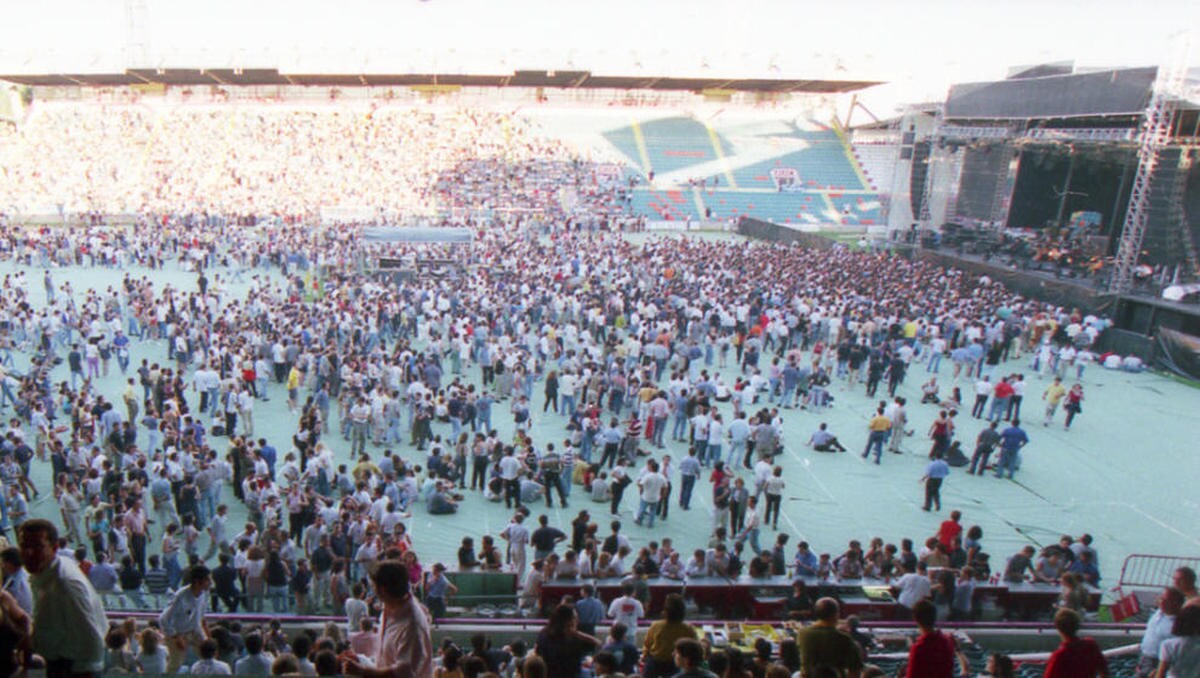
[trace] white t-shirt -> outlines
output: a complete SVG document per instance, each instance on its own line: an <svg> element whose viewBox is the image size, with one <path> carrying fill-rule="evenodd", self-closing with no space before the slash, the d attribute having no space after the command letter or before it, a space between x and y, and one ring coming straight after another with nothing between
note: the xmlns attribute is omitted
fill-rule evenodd
<svg viewBox="0 0 1200 678"><path fill-rule="evenodd" d="M631 633L636 633L637 623L640 617L644 615L644 610L642 604L637 599L630 596L622 596L611 603L608 610L608 616L614 619L614 621L624 624Z"/></svg>
<svg viewBox="0 0 1200 678"><path fill-rule="evenodd" d="M517 478L520 472L521 464L519 460L514 456L506 456L499 461L500 475L505 480L513 480Z"/></svg>
<svg viewBox="0 0 1200 678"><path fill-rule="evenodd" d="M642 490L641 499L647 502L655 502L659 501L662 495L662 490L666 486L667 482L665 478L661 473L656 472L652 472L645 475L640 481Z"/></svg>
<svg viewBox="0 0 1200 678"><path fill-rule="evenodd" d="M785 486L785 482L782 477L772 475L766 479L764 484L765 492L770 495L781 495Z"/></svg>
<svg viewBox="0 0 1200 678"><path fill-rule="evenodd" d="M1160 662L1169 662L1168 678L1183 678L1187 676L1196 676L1200 670L1200 638L1194 636L1167 639L1163 641L1159 653Z"/></svg>
<svg viewBox="0 0 1200 678"><path fill-rule="evenodd" d="M899 590L898 602L903 606L911 609L919 601L929 597L931 590L931 583L928 576L915 573L907 573L897 580L896 585Z"/></svg>

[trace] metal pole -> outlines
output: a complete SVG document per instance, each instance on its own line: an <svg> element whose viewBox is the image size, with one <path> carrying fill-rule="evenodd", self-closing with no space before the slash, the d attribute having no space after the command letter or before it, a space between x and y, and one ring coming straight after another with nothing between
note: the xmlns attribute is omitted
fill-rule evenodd
<svg viewBox="0 0 1200 678"><path fill-rule="evenodd" d="M1125 188L1131 169L1131 164L1127 158L1124 163L1117 190L1115 194L1112 208L1110 214L1110 223L1109 230L1114 231L1118 220L1117 217L1122 194Z"/></svg>
<svg viewBox="0 0 1200 678"><path fill-rule="evenodd" d="M1055 224L1057 228L1062 228L1063 224L1063 219L1067 201L1070 194L1070 187L1075 167L1076 157L1073 146L1070 151L1068 169L1063 188L1061 193L1055 220Z"/></svg>

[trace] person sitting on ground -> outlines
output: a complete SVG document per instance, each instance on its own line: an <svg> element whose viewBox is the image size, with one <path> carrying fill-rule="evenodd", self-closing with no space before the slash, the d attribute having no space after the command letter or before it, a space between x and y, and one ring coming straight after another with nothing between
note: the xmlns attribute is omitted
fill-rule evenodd
<svg viewBox="0 0 1200 678"><path fill-rule="evenodd" d="M598 477L594 478L591 483L590 497L593 502L600 503L607 503L611 501L611 490L607 472L601 472Z"/></svg>
<svg viewBox="0 0 1200 678"><path fill-rule="evenodd" d="M931 377L930 380L921 386L923 394L921 404L936 404L940 403L939 390L936 377Z"/></svg>
<svg viewBox="0 0 1200 678"><path fill-rule="evenodd" d="M429 497L427 501L427 510L430 515L446 515L456 513L458 508L458 504L450 494L454 484L444 481L437 481L436 489Z"/></svg>
<svg viewBox="0 0 1200 678"><path fill-rule="evenodd" d="M818 452L845 452L846 448L842 446L836 437L832 433L827 430L827 424L822 421L819 425L818 430L813 433L808 441L808 445Z"/></svg>

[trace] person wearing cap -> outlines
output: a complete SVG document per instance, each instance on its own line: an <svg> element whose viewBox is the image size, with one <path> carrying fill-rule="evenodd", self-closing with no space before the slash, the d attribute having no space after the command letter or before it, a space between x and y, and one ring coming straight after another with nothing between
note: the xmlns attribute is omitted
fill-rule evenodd
<svg viewBox="0 0 1200 678"><path fill-rule="evenodd" d="M163 633L168 641L168 673L177 673L189 651L210 636L205 619L205 612L209 606L209 592L212 582L210 571L205 565L200 564L189 568L189 585L179 589L159 617L159 623Z"/></svg>

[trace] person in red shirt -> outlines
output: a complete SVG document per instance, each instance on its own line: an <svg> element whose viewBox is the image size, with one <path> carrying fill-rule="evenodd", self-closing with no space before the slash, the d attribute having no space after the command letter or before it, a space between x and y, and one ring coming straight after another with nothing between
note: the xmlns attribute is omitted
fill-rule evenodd
<svg viewBox="0 0 1200 678"><path fill-rule="evenodd" d="M1106 661L1098 645L1092 638L1077 638L1082 619L1078 613L1069 609L1059 609L1054 618L1054 624L1062 640L1061 644L1051 655L1043 678L1095 678L1099 676L1107 678L1109 674Z"/></svg>
<svg viewBox="0 0 1200 678"><path fill-rule="evenodd" d="M992 396L992 402L987 419L990 421L1000 421L1006 414L1015 392L1014 388L1006 377L996 384Z"/></svg>
<svg viewBox="0 0 1200 678"><path fill-rule="evenodd" d="M950 518L942 523L939 528L936 539L949 549L953 549L954 540L962 534L962 527L960 523L961 515L961 511L955 510L950 513Z"/></svg>
<svg viewBox="0 0 1200 678"><path fill-rule="evenodd" d="M916 603L913 608L913 618L920 629L920 635L910 648L906 673L906 678L952 678L955 674L954 665L957 658L964 675L969 673L969 663L965 656L958 650L955 639L935 628L937 613L935 605L926 599Z"/></svg>

